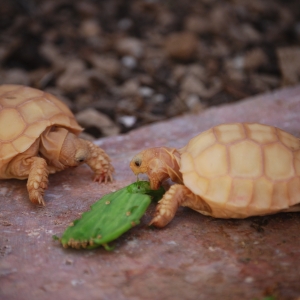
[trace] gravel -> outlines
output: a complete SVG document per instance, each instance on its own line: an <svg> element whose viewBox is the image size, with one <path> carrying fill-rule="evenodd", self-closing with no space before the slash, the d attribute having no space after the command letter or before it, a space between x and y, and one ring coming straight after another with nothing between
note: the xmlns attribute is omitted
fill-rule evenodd
<svg viewBox="0 0 300 300"><path fill-rule="evenodd" d="M194 1L190 0L159 1L139 0L130 1L112 0L108 1L40 0L2 0L0 14L0 84L6 83L27 85L52 92L66 103L87 127L87 132L94 138L122 133L144 125L187 113L206 109L211 106L234 102L249 96L269 91L287 85L297 85L300 80L300 12L298 0L254 0L250 1L240 0L229 1L213 0ZM82 119L90 117L92 111L94 123Z"/></svg>

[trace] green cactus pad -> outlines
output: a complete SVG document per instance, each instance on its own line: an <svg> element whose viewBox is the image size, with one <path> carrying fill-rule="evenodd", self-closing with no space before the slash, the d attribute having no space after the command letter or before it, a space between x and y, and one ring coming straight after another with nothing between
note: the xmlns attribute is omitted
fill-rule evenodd
<svg viewBox="0 0 300 300"><path fill-rule="evenodd" d="M127 186L127 191L130 193L147 194L152 197L151 198L151 199L156 202L160 200L163 196L165 192L165 191L162 186L157 190L151 190L150 185L151 184L147 181L138 181L134 183Z"/></svg>
<svg viewBox="0 0 300 300"><path fill-rule="evenodd" d="M107 244L114 240L134 226L140 223L140 219L143 215L151 202L151 198L157 199L162 197L164 193L163 187L156 191L151 190L148 181L138 181L115 192L106 195L92 205L90 210L82 214L81 218L74 221L65 231L60 239L59 239L64 247L71 247L79 249L81 248L92 249L101 245L105 247L106 250L112 250Z"/></svg>

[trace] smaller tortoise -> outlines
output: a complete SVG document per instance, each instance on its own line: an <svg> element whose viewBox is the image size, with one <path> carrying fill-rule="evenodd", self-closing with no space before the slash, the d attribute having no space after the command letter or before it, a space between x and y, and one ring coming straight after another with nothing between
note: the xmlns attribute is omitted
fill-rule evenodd
<svg viewBox="0 0 300 300"><path fill-rule="evenodd" d="M283 211L287 212L300 211L300 140L288 133L274 127L255 123L235 123L233 124L223 124L212 128L191 139L186 146L178 150L174 148L161 147L147 149L134 156L130 164L132 171L137 175L141 173L147 173L152 189L157 189L163 181L169 178L177 184L172 185L159 202L155 215L150 224L159 227L163 227L171 221L180 205L191 208L203 214L218 218L245 218L250 216L271 214Z"/></svg>
<svg viewBox="0 0 300 300"><path fill-rule="evenodd" d="M63 170L69 167L75 167L83 163L88 164L95 174L94 181L105 182L112 180L112 176L114 169L111 164L108 155L100 148L89 141L84 140L77 137L83 129L77 123L74 116L65 104L52 95L36 89L28 87L16 85L2 85L0 88L0 179L8 179L12 178L23 179L28 178L27 187L30 199L34 204L45 205L43 196L48 184L48 174Z"/></svg>

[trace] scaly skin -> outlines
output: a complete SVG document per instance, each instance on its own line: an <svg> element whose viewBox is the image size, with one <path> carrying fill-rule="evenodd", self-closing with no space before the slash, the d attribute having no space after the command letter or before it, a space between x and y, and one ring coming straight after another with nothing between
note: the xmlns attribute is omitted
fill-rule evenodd
<svg viewBox="0 0 300 300"><path fill-rule="evenodd" d="M100 148L91 142L87 141L86 141L89 151L90 152L89 157L86 161L86 162L94 172L95 173L94 180L96 182L102 183L100 182L102 182L106 183L113 180L112 174L114 173L114 169L112 165L111 166L111 161L108 155Z"/></svg>
<svg viewBox="0 0 300 300"><path fill-rule="evenodd" d="M151 221L149 225L153 225L160 228L165 226L173 219L178 208L182 203L184 200L184 192L185 186L177 184L172 186L171 186L169 190L165 193L163 197L158 203L154 217Z"/></svg>
<svg viewBox="0 0 300 300"><path fill-rule="evenodd" d="M183 203L186 191L182 180L182 176L179 170L180 154L175 148L159 147L144 150L135 156L130 163L130 167L135 174L143 173L147 173L148 177L149 177L151 189L157 190L167 178L171 178L175 182L180 184L172 186L160 201L157 207L155 216L149 224L158 227L163 227L169 223L173 218L179 206Z"/></svg>
<svg viewBox="0 0 300 300"><path fill-rule="evenodd" d="M28 178L27 187L29 195L30 201L35 204L40 205L45 205L43 197L45 189L47 189L48 185L48 174L49 174L46 161L42 158L38 157L33 157L27 160L31 165Z"/></svg>
<svg viewBox="0 0 300 300"><path fill-rule="evenodd" d="M193 209L198 211L203 214L210 215L211 210L209 206L198 196L191 192L186 186L180 184L176 184L171 186L169 190L165 193L163 197L158 203L154 217L151 221L149 225L153 225L161 228L167 225L174 217L177 210L180 206L192 207Z"/></svg>

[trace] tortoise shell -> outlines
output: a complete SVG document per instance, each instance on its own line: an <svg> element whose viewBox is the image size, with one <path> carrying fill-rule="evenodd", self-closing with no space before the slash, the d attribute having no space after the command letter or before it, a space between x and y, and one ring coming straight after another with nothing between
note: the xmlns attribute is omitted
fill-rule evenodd
<svg viewBox="0 0 300 300"><path fill-rule="evenodd" d="M180 149L181 157L180 171L182 172L184 184L195 194L201 197L211 208L213 217L228 218L242 218L253 215L261 215L274 213L285 209L290 211L289 207L300 203L300 140L292 135L277 128L261 124L237 123L235 124L223 124L210 129L191 139L185 147Z"/></svg>
<svg viewBox="0 0 300 300"><path fill-rule="evenodd" d="M40 90L28 87L15 85L2 85L0 88L0 176L4 171L5 165L9 162L16 156L29 148L49 126L60 126L65 128L77 135L83 130L76 121L74 116L67 106L51 94L44 92Z"/></svg>

